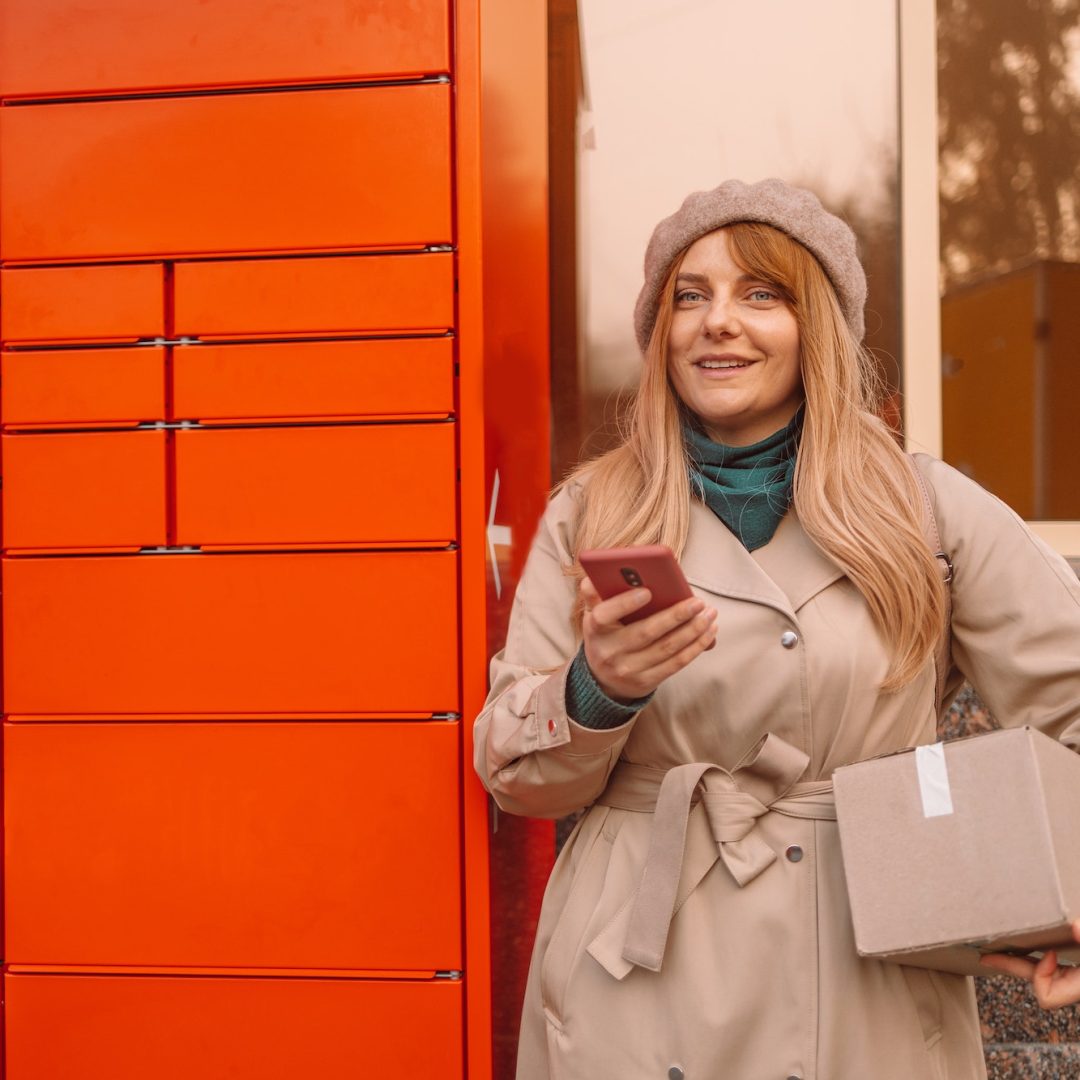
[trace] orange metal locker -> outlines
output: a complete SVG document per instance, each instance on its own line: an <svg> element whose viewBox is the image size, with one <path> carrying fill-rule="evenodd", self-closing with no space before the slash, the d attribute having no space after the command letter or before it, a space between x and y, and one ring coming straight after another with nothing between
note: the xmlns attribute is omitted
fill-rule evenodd
<svg viewBox="0 0 1080 1080"><path fill-rule="evenodd" d="M5 958L23 966L128 966L427 972L461 969L459 729L453 722L252 723L8 724L5 731L7 841Z"/></svg>
<svg viewBox="0 0 1080 1080"><path fill-rule="evenodd" d="M253 345L216 345L178 346L173 353L173 391L175 417L208 422L217 420L286 417L321 418L416 416L448 416L454 409L453 340L445 337L424 339L390 339L357 341L268 343Z"/></svg>
<svg viewBox="0 0 1080 1080"><path fill-rule="evenodd" d="M164 292L163 269L160 265L136 264L130 265L0 270L0 294L4 298L0 310L0 336L6 344L37 342L90 341L130 341L158 336L164 333ZM0 218L10 204L6 198L0 201Z"/></svg>
<svg viewBox="0 0 1080 1080"><path fill-rule="evenodd" d="M456 538L455 425L445 421L425 424L331 425L177 431L176 436L177 544L211 546L367 544L420 542L448 544Z"/></svg>
<svg viewBox="0 0 1080 1080"><path fill-rule="evenodd" d="M0 5L0 91L5 97L95 93L181 87L397 77L449 71L449 6L445 0L364 0L362 7L337 0L309 0L253 6L250 0L171 0L148 11L146 0L111 0L106 4L74 4L69 0L36 0Z"/></svg>
<svg viewBox="0 0 1080 1080"><path fill-rule="evenodd" d="M91 548L135 549L166 544L166 485L165 432L158 430L49 434L9 434L2 437L4 461L3 516L4 549Z"/></svg>
<svg viewBox="0 0 1080 1080"><path fill-rule="evenodd" d="M9 1080L193 1080L353 1080L388 1076L408 1080L447 1080L462 1073L462 983L456 980L406 981L269 978L236 978L12 974L5 979L8 1027L6 1054Z"/></svg>
<svg viewBox="0 0 1080 1080"><path fill-rule="evenodd" d="M159 346L142 347L83 349L6 351L0 354L0 416L5 427L118 426L165 419L165 350Z"/></svg>
<svg viewBox="0 0 1080 1080"><path fill-rule="evenodd" d="M403 247L447 243L451 238L450 86L442 83L108 101L10 107L0 110L0 182L6 191L0 207L0 256L6 260L101 259L147 255Z"/></svg>
<svg viewBox="0 0 1080 1080"><path fill-rule="evenodd" d="M453 551L225 555L221 554L7 559L4 566L4 667L6 712L17 717L209 715L423 715L459 711L457 557Z"/></svg>
<svg viewBox="0 0 1080 1080"><path fill-rule="evenodd" d="M444 332L453 326L454 261L450 254L428 253L408 255L339 257L179 263L175 276L175 332L205 338L330 334Z"/></svg>
<svg viewBox="0 0 1080 1080"><path fill-rule="evenodd" d="M379 1075L492 1078L488 803L471 769L471 723L485 693L489 630L496 639L547 486L545 5L471 0L364 1L362 18L339 0L188 0L9 0L0 7L0 333L5 345L3 422L10 428L199 421L205 428L127 433L164 439L165 554L31 554L22 546L4 561L5 705L11 742L8 863L20 876L12 941L25 953L84 958L8 967L7 1080ZM5 463L5 487L14 486L14 537L66 531L17 459ZM505 915L506 865L544 856L550 824L502 828L490 884ZM514 1014L533 901L531 896L501 945L495 985L500 1008ZM417 448L387 442L421 427L442 443L384 500L391 473ZM370 848L388 897L407 890L401 910L382 911L350 867ZM76 463L50 480L82 526L103 508L85 499ZM392 766L416 749L432 776L413 790ZM260 550L189 553L178 544L214 537ZM41 436L20 431L5 440L48 438L45 455L95 432ZM154 924L133 902L169 909L186 897L189 909ZM221 882L229 919L218 925L206 897ZM455 964L447 980L418 980L421 964ZM315 896L330 906L327 920L296 921ZM307 544L337 545L376 544L399 550L315 551ZM332 463L340 487L305 490ZM177 960L158 971L137 961L151 952ZM458 904L431 915L435 900L451 893Z"/></svg>

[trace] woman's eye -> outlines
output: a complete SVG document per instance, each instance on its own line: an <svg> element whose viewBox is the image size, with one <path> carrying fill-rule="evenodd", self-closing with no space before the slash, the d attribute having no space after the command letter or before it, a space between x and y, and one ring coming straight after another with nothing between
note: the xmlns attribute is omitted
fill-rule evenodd
<svg viewBox="0 0 1080 1080"><path fill-rule="evenodd" d="M755 288L750 294L750 298L755 301L768 301L777 299L777 294L771 290L764 288Z"/></svg>
<svg viewBox="0 0 1080 1080"><path fill-rule="evenodd" d="M690 289L680 291L676 295L676 300L680 302L698 302L705 299L702 293L696 290Z"/></svg>

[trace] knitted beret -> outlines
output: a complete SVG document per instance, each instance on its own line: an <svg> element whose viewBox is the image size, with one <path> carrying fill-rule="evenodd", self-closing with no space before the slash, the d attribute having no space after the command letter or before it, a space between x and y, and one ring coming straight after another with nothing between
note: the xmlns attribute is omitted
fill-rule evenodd
<svg viewBox="0 0 1080 1080"><path fill-rule="evenodd" d="M834 288L847 322L858 342L864 335L864 309L867 292L866 277L857 255L855 235L847 224L826 210L814 194L774 178L751 184L729 179L713 190L689 194L678 211L659 223L652 235L646 251L644 267L645 281L635 307L635 330L641 349L645 350L657 316L660 292L673 262L680 252L699 238L723 226L739 222L765 223L784 232L814 253Z"/></svg>

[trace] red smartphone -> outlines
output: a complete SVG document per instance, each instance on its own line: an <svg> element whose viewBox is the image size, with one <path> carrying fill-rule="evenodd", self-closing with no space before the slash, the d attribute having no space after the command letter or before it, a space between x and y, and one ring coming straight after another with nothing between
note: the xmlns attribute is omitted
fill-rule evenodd
<svg viewBox="0 0 1080 1080"><path fill-rule="evenodd" d="M633 588L644 586L650 590L652 597L646 605L620 620L626 624L641 620L680 601L691 598L693 594L671 549L663 545L642 546L587 550L579 553L579 562L603 599L608 599Z"/></svg>

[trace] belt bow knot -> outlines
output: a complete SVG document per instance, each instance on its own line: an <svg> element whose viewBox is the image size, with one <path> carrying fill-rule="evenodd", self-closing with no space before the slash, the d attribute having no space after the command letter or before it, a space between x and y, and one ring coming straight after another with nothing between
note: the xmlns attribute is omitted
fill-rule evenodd
<svg viewBox="0 0 1080 1080"><path fill-rule="evenodd" d="M638 889L589 947L588 952L618 979L624 977L635 965L659 972L673 915L719 857L741 888L775 862L778 854L754 831L758 819L773 809L797 817L835 819L829 784L800 784L801 792L792 793L810 762L807 754L771 733L764 736L730 772L717 764L697 762L676 766L666 771L628 764L618 766L598 803L623 809L654 812L648 853ZM679 893L691 806L701 801L716 848L709 859L692 870ZM805 805L795 805L802 795L811 797Z"/></svg>

